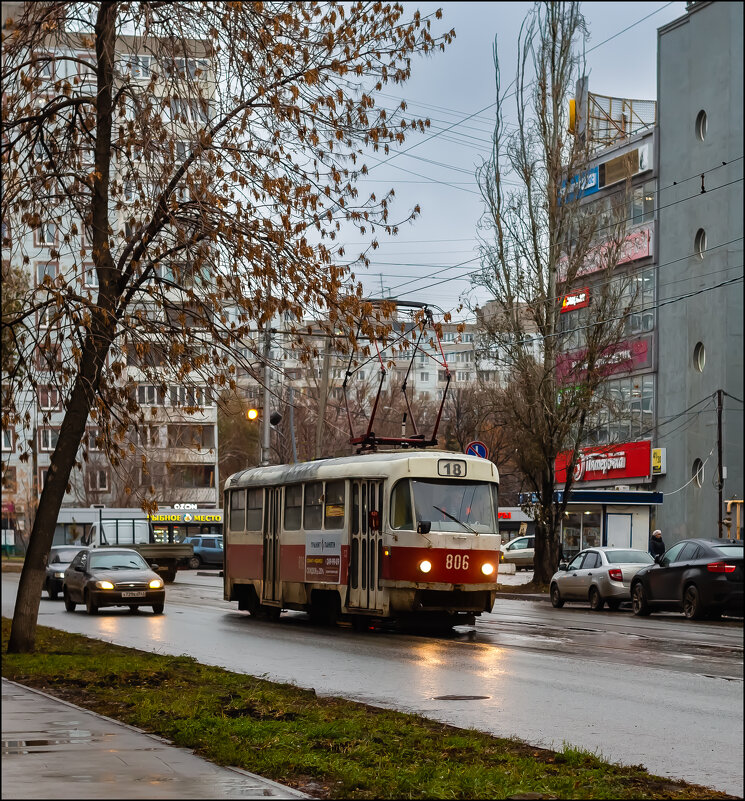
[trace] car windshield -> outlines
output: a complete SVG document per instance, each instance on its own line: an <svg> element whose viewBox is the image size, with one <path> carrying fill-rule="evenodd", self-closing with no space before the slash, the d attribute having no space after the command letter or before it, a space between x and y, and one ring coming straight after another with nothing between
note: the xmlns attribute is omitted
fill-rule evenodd
<svg viewBox="0 0 745 801"><path fill-rule="evenodd" d="M119 569L149 569L147 562L137 552L114 552L110 553L100 553L92 555L90 561L90 569L95 570L110 569L114 570Z"/></svg>
<svg viewBox="0 0 745 801"><path fill-rule="evenodd" d="M653 556L645 552L637 550L620 550L618 551L606 551L605 554L607 559L610 564L621 564L638 563L649 564L654 562Z"/></svg>
<svg viewBox="0 0 745 801"><path fill-rule="evenodd" d="M70 563L81 549L76 548L61 550L52 553L51 563Z"/></svg>
<svg viewBox="0 0 745 801"><path fill-rule="evenodd" d="M743 559L743 545L714 545L714 550L725 557L734 559L737 558Z"/></svg>

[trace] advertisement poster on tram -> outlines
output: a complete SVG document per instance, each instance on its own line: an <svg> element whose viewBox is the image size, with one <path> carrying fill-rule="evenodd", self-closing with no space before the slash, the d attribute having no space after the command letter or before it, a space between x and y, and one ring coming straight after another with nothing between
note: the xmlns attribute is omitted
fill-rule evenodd
<svg viewBox="0 0 745 801"><path fill-rule="evenodd" d="M306 533L305 568L306 581L311 582L340 584L341 554L341 543L343 531L326 530L326 531Z"/></svg>

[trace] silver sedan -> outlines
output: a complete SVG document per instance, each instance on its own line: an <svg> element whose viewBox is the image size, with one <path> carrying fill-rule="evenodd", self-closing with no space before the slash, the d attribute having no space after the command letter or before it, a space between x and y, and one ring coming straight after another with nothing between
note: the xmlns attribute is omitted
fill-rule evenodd
<svg viewBox="0 0 745 801"><path fill-rule="evenodd" d="M622 601L629 601L631 580L641 568L653 563L653 558L645 551L629 548L596 547L585 549L578 554L566 565L562 565L550 580L550 596L553 607L562 607L565 601L589 601L591 609L598 611L602 610L606 602L611 610L617 610Z"/></svg>

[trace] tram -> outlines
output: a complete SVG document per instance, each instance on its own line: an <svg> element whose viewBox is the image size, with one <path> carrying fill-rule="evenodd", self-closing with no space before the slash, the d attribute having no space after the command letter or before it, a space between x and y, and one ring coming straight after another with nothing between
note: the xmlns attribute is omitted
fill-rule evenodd
<svg viewBox="0 0 745 801"><path fill-rule="evenodd" d="M257 617L277 618L282 610L305 610L316 620L328 622L343 618L362 628L375 621L413 619L447 625L472 624L481 612L491 610L495 601L501 539L498 530L498 470L492 462L478 457L452 452L411 450L333 458L292 465L269 466L244 470L229 477L224 486L225 534L224 598Z"/></svg>

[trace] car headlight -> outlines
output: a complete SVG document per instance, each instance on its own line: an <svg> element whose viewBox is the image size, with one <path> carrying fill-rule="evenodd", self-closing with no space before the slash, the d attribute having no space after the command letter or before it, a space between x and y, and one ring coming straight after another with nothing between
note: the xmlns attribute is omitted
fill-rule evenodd
<svg viewBox="0 0 745 801"><path fill-rule="evenodd" d="M115 585L111 582L106 580L96 581L95 586L100 589L109 590L113 590Z"/></svg>
<svg viewBox="0 0 745 801"><path fill-rule="evenodd" d="M419 569L424 573L429 573L432 568L432 564L428 560L424 560L419 563Z"/></svg>
<svg viewBox="0 0 745 801"><path fill-rule="evenodd" d="M493 574L494 570L494 566L490 563L484 563L481 567L482 573L487 576Z"/></svg>
<svg viewBox="0 0 745 801"><path fill-rule="evenodd" d="M162 580L158 578L159 579L154 579L150 581L149 586L152 589L159 589L163 587L163 582Z"/></svg>
<svg viewBox="0 0 745 801"><path fill-rule="evenodd" d="M64 578L64 572L55 572L54 575L55 578Z"/></svg>

